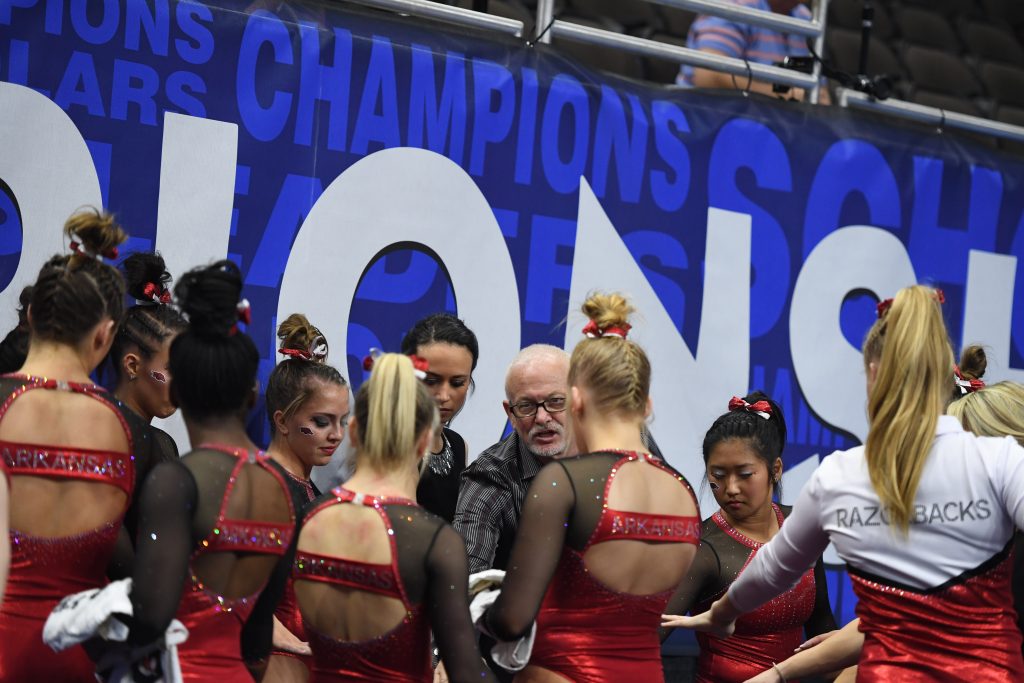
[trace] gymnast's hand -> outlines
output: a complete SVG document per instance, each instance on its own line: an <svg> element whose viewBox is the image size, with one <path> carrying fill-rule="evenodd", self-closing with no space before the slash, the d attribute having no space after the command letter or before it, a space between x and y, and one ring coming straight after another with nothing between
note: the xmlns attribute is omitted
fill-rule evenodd
<svg viewBox="0 0 1024 683"><path fill-rule="evenodd" d="M687 628L706 633L719 638L726 638L732 635L735 629L735 622L740 613L732 605L726 595L714 602L707 612L694 616L662 615L661 628Z"/></svg>

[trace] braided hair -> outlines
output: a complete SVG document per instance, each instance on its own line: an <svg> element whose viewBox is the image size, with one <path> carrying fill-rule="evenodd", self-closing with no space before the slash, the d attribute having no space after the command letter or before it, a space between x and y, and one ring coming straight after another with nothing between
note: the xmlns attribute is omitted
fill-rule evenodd
<svg viewBox="0 0 1024 683"><path fill-rule="evenodd" d="M0 374L15 372L23 366L28 353L29 339L30 332L27 312L34 286L27 286L22 291L19 297L18 318L18 324L0 342Z"/></svg>
<svg viewBox="0 0 1024 683"><path fill-rule="evenodd" d="M111 214L93 208L80 211L70 217L64 227L64 233L71 241L72 251L71 255L57 255L48 260L41 269L29 299L31 336L37 339L72 345L79 344L95 326L106 319L119 320L123 312L124 283L119 270L105 263L103 259L116 258L118 246L128 238Z"/></svg>
<svg viewBox="0 0 1024 683"><path fill-rule="evenodd" d="M193 269L181 277L174 290L178 302L189 321L187 328L175 338L170 347L169 368L172 375L171 388L172 397L190 419L203 420L227 416L244 410L255 385L260 354L251 338L238 330L240 297L243 283L239 268L232 261L224 260L209 266Z"/></svg>
<svg viewBox="0 0 1024 683"><path fill-rule="evenodd" d="M787 436L787 428L783 414L777 403L761 391L755 391L743 398L744 402L751 405L761 401L767 402L770 407L767 419L757 413L742 409L729 411L717 418L705 435L702 448L704 462L707 464L711 454L717 445L727 440L738 439L745 441L759 458L764 462L771 477L776 460L781 458ZM773 480L773 491L777 496L781 495L781 482Z"/></svg>
<svg viewBox="0 0 1024 683"><path fill-rule="evenodd" d="M604 413L621 413L625 415L642 417L646 414L651 380L651 367L647 355L639 345L624 336L630 327L627 319L636 310L621 294L591 294L581 308L594 328L602 332L597 337L584 339L576 346L571 356L569 372L569 385L582 384L588 388L599 410ZM614 329L622 330L623 336L602 333Z"/></svg>
<svg viewBox="0 0 1024 683"><path fill-rule="evenodd" d="M184 329L188 323L179 311L170 304L168 284L172 278L166 269L164 259L157 253L139 253L131 254L121 265L128 294L137 301L136 305L129 307L122 318L109 355L111 368L117 381L121 381L123 372L122 360L128 352L137 352L146 359L152 357L167 339Z"/></svg>

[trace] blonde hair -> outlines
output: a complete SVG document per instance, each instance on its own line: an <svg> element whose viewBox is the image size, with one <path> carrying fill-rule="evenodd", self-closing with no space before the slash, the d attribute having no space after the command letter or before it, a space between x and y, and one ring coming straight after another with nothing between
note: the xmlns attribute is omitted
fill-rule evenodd
<svg viewBox="0 0 1024 683"><path fill-rule="evenodd" d="M411 360L406 355L389 353L378 356L374 361L370 378L360 387L355 399L355 415L359 425L361 442L357 457L359 463L365 462L375 469L385 472L397 470L419 455L415 453L416 439L427 429L436 430L439 420L436 404L426 387L416 378Z"/></svg>
<svg viewBox="0 0 1024 683"><path fill-rule="evenodd" d="M872 485L883 506L888 509L894 525L905 533L913 516L914 502L922 471L933 441L937 422L953 388L952 372L953 356L936 291L926 286L914 286L900 290L889 309L871 328L864 342L864 363L878 362L877 376L868 398L869 431L865 445L865 453Z"/></svg>
<svg viewBox="0 0 1024 683"><path fill-rule="evenodd" d="M950 404L946 413L957 418L966 429L980 436L1011 436L1024 447L1024 385L1008 381L1003 381L966 395Z"/></svg>
<svg viewBox="0 0 1024 683"><path fill-rule="evenodd" d="M570 385L582 384L588 388L599 413L617 413L628 416L643 416L646 412L650 387L651 369L647 356L641 347L634 342L617 336L609 335L595 338L588 338L578 343L571 356L568 379ZM594 293L582 305L582 312L602 330L613 327L629 330L628 317L636 309L619 293L606 294Z"/></svg>

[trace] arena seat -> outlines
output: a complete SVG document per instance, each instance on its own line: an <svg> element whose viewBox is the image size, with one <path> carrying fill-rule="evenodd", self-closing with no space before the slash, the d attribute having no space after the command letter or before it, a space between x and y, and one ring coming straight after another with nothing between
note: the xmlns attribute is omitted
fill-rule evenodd
<svg viewBox="0 0 1024 683"><path fill-rule="evenodd" d="M654 5L643 0L570 0L567 8L567 12L580 17L598 20L610 19L623 27L627 32L635 34L650 33L661 28L661 18L656 11Z"/></svg>
<svg viewBox="0 0 1024 683"><path fill-rule="evenodd" d="M827 25L859 32L861 31L863 0L831 0L829 7ZM895 34L895 26L889 11L882 3L873 3L874 15L872 37L885 41L892 39Z"/></svg>
<svg viewBox="0 0 1024 683"><path fill-rule="evenodd" d="M1020 108L1006 105L1001 105L996 108L993 118L998 121L1009 124L1024 127L1024 108ZM1006 151L1019 155L1024 156L1024 142L1001 139L999 142L1001 148Z"/></svg>
<svg viewBox="0 0 1024 683"><path fill-rule="evenodd" d="M911 44L929 47L953 53L961 53L961 46L954 30L947 19L941 14L918 7L905 7L897 11L895 20L904 41Z"/></svg>
<svg viewBox="0 0 1024 683"><path fill-rule="evenodd" d="M974 20L961 23L960 34L970 55L989 61L1006 63L1018 66L1024 66L1024 50L1013 34L1004 27L987 22Z"/></svg>
<svg viewBox="0 0 1024 683"><path fill-rule="evenodd" d="M674 83L681 66L678 62L647 57L643 59L646 79L658 83L669 84ZM678 46L685 47L687 42L685 35L681 37L665 33L658 33L651 36L652 39Z"/></svg>
<svg viewBox="0 0 1024 683"><path fill-rule="evenodd" d="M904 50L903 60L913 84L918 87L935 92L966 98L976 97L984 93L981 84L965 63L963 59L941 50L911 45Z"/></svg>
<svg viewBox="0 0 1024 683"><path fill-rule="evenodd" d="M859 32L840 29L830 29L826 41L826 48L832 65L846 73L854 74L858 71L860 53L861 37ZM905 79L904 70L896 56L886 43L878 40L872 40L869 45L868 72L872 75L886 74Z"/></svg>
<svg viewBox="0 0 1024 683"><path fill-rule="evenodd" d="M1024 107L1024 69L997 63L986 63L981 65L980 72L982 81L988 90L990 96L1001 104L1007 104L1019 107Z"/></svg>
<svg viewBox="0 0 1024 683"><path fill-rule="evenodd" d="M560 40L556 38L551 45L558 51L590 67L634 79L644 79L644 68L641 58L637 55L617 50L611 50L597 45L587 44L566 40ZM562 20L591 27L614 30L614 23L609 20L601 22L582 17L568 16L562 16Z"/></svg>

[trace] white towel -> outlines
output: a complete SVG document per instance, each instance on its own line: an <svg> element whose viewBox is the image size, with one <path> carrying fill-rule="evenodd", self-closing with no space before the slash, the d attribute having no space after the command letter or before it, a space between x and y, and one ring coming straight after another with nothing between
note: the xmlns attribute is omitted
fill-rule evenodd
<svg viewBox="0 0 1024 683"><path fill-rule="evenodd" d="M483 631L479 622L486 611L495 601L500 594L500 590L494 588L480 589L481 584L487 583L501 585L505 575L505 571L492 569L472 574L469 578L469 590L472 597L470 608L472 621ZM491 656L495 663L508 671L519 671L528 665L536 635L536 623L533 623L527 635L515 641L509 642L498 641L491 651Z"/></svg>
<svg viewBox="0 0 1024 683"><path fill-rule="evenodd" d="M58 652L97 636L107 641L124 642L128 636L130 628L115 616L121 614L132 616L133 609L130 597L132 582L130 578L111 583L101 589L92 589L67 596L52 610L44 626L43 639L51 648ZM164 683L181 683L182 677L177 655L177 646L188 638L188 630L177 620L173 620L164 635L163 642L159 644L161 669ZM125 658L118 661L117 656L103 668L112 672L106 680L115 683L132 683L130 651L125 650L120 652Z"/></svg>

